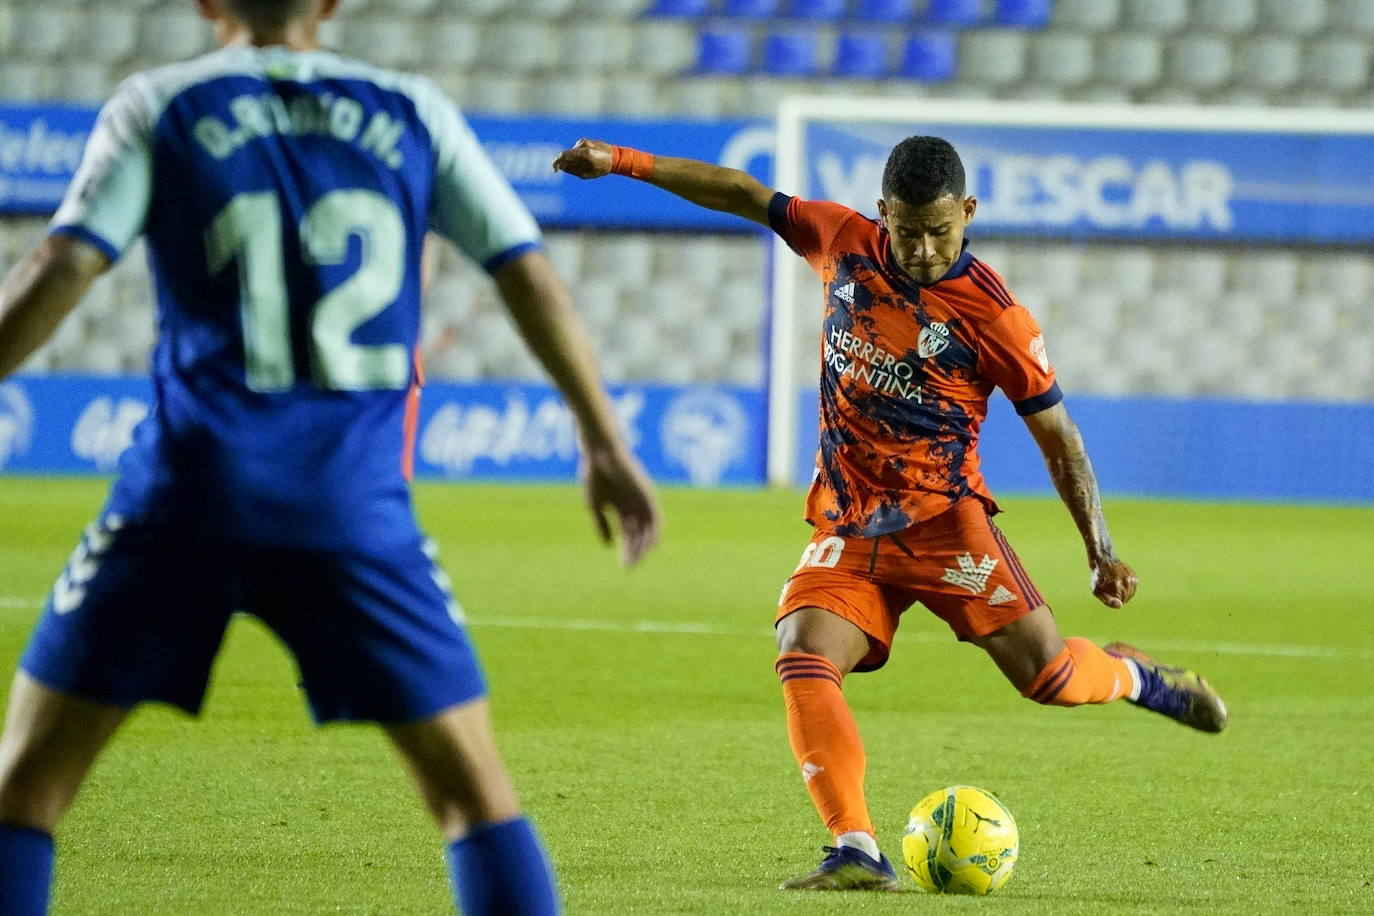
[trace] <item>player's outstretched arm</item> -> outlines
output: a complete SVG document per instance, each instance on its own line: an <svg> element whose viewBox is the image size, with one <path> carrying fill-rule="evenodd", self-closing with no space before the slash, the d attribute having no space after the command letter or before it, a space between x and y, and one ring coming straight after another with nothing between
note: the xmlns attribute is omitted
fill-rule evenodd
<svg viewBox="0 0 1374 916"><path fill-rule="evenodd" d="M691 159L654 155L597 140L581 139L571 148L560 154L552 167L582 179L600 178L610 174L621 174L651 183L702 207L737 215L765 226L769 226L769 206L775 192L745 172Z"/></svg>
<svg viewBox="0 0 1374 916"><path fill-rule="evenodd" d="M11 374L50 337L62 320L78 303L90 285L111 264L105 254L90 244L63 234L48 236L13 267L0 286L0 379Z"/></svg>
<svg viewBox="0 0 1374 916"><path fill-rule="evenodd" d="M1106 606L1120 608L1133 597L1137 587L1137 578L1133 570L1116 556L1103 514L1097 482L1078 429L1062 403L1023 418L1042 453L1054 484L1080 532L1086 546L1091 570L1093 594Z"/></svg>
<svg viewBox="0 0 1374 916"><path fill-rule="evenodd" d="M590 510L602 541L611 542L612 534L607 512L617 515L622 540L621 557L625 566L633 565L656 543L658 535L658 512L650 481L624 440L609 399L600 382L592 349L566 287L544 253L535 251L516 258L498 270L494 278L503 299L521 335L562 392L577 422L583 450L583 485Z"/></svg>

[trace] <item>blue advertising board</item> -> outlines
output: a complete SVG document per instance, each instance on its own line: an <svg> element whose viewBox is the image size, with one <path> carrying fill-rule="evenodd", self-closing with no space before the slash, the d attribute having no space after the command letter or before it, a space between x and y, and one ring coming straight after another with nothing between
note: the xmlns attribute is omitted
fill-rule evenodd
<svg viewBox="0 0 1374 916"><path fill-rule="evenodd" d="M978 227L983 234L1355 243L1374 242L1374 133L1277 130L979 124L931 119L893 123L812 121L805 124L805 196L837 200L869 213L880 191L882 169L892 145L913 132L935 133L952 141L964 160L972 193L979 198ZM744 169L767 184L773 183L773 123L755 120L696 121L473 116L469 119L493 159L543 225L552 228L658 229L721 232L755 231L754 224L690 204L645 183L626 180L584 182L550 168L557 153L584 136ZM0 211L49 212L57 206L95 117L95 109L57 105L0 105Z"/></svg>
<svg viewBox="0 0 1374 916"><path fill-rule="evenodd" d="M892 146L913 133L938 135L956 147L965 166L969 193L980 201L975 218L980 233L998 235L1028 234L1070 238L1113 237L1219 239L1234 241L1326 241L1351 244L1374 241L1374 136L1367 134L1307 134L1276 131L984 125L942 122L935 117L891 124L812 122L804 124L804 196L835 200L874 216L884 166Z"/></svg>
<svg viewBox="0 0 1374 916"><path fill-rule="evenodd" d="M431 383L422 396L415 456L418 476L482 480L571 480L575 476L578 453L572 416L554 390L544 385L514 382L470 384ZM116 471L119 457L131 442L133 429L150 411L152 390L148 379L131 377L33 375L0 382L0 471L27 473L107 473ZM760 392L743 387L612 386L612 401L628 440L655 480L701 486L757 484L763 479L764 399Z"/></svg>
<svg viewBox="0 0 1374 916"><path fill-rule="evenodd" d="M1150 398L1109 398L1069 394L1064 403L1080 430L1104 493L1190 498L1374 503L1374 404L1332 404ZM1053 493L1042 457L1025 425L1004 396L993 394L978 443L983 472L993 494ZM795 481L800 485L811 481L817 446L817 390L801 393Z"/></svg>

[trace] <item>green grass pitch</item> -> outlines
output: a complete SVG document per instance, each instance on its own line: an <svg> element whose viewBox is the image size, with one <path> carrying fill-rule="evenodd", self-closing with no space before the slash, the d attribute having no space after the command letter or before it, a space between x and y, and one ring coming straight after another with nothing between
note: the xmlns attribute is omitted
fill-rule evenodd
<svg viewBox="0 0 1374 916"><path fill-rule="evenodd" d="M1081 546L1064 510L1051 499L1008 499L1001 523L1069 634L1121 639L1204 671L1231 702L1232 726L1223 736L1200 735L1122 703L1105 708L1044 709L1020 699L985 658L917 608L906 620L891 663L880 673L851 678L847 690L869 749L868 792L884 849L895 859L907 810L926 792L957 781L985 786L1007 802L1022 828L1022 857L1013 880L993 899L928 898L922 894L833 896L776 891L777 881L815 866L824 836L787 749L769 625L777 594L806 540L798 493L664 491L664 544L639 570L622 571L595 541L573 487L418 486L417 506L452 575L491 679L501 743L554 857L570 913L1123 913L1349 913L1374 911L1374 508L1319 508L1108 500L1116 544L1142 577L1139 597L1123 612L1100 607L1089 596ZM55 914L445 913L449 906L439 843L381 736L365 726L312 727L296 691L290 660L267 632L246 618L233 626L201 722L157 707L139 711L100 762L60 832ZM0 663L6 681L46 591L105 493L103 480L0 478Z"/></svg>

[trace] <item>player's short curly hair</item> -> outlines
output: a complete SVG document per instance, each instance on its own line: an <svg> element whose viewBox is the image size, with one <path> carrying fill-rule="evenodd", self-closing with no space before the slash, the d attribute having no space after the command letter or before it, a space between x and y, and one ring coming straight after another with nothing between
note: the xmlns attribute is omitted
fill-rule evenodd
<svg viewBox="0 0 1374 916"><path fill-rule="evenodd" d="M307 13L314 4L314 0L221 0L229 15L254 25L268 27L279 27Z"/></svg>
<svg viewBox="0 0 1374 916"><path fill-rule="evenodd" d="M893 148L885 166L882 183L883 198L899 200L910 205L925 204L950 194L960 200L965 194L965 173L960 157L951 144L943 139L931 136L913 136L902 141Z"/></svg>

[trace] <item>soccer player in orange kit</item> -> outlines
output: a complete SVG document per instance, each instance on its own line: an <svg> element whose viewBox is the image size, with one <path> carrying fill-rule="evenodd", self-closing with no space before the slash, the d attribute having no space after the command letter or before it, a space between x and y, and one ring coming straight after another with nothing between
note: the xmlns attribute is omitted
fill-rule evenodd
<svg viewBox="0 0 1374 916"><path fill-rule="evenodd" d="M1022 695L1041 704L1071 706L1127 700L1203 731L1220 732L1227 722L1226 706L1212 687L1194 672L1161 664L1122 642L1100 648L1084 638L1063 638L1048 606L991 518L998 509L979 470L977 436L992 388L1001 388L1027 424L1086 546L1094 596L1116 609L1133 597L1138 579L1113 548L1101 507L1097 483L1077 428L1067 414L1040 329L991 268L972 255L964 235L978 202L966 195L963 165L951 144L936 137L910 137L894 147L886 165L876 222L841 204L788 197L738 170L586 140L563 152L553 167L587 180L615 173L649 182L704 207L735 214L772 228L821 278L825 294L820 391L820 445L805 517L816 531L783 591L776 617L778 659L790 741L812 801L836 841L817 870L782 883L784 889L897 890L897 877L877 846L863 791L865 749L840 687L847 673L875 670L885 664L901 613L917 601L946 621L957 637L984 649Z"/></svg>

